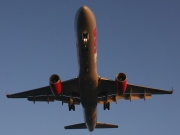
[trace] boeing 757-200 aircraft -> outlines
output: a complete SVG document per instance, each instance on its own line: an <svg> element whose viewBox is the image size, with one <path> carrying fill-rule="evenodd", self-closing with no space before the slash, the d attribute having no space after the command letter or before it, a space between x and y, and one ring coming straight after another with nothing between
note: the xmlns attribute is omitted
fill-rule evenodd
<svg viewBox="0 0 180 135"><path fill-rule="evenodd" d="M88 130L92 132L96 128L118 128L118 125L97 122L97 104L104 104L104 110L110 109L110 102L116 102L122 99L130 100L139 99L145 99L150 98L152 94L172 94L173 91L162 90L158 89L128 84L126 74L122 73L118 73L115 78L115 80L111 80L98 76L97 69L97 44L96 39L97 35L96 26L96 22L95 17L92 11L86 6L82 6L76 13L75 22L76 42L78 59L79 69L79 73L78 77L65 81L61 81L59 75L53 74L49 79L49 85L44 87L9 95L8 93L7 96L9 98L26 98L30 101L42 101L51 102L55 100L60 101L63 103L68 103L69 111L75 110L75 105L83 104L82 105L84 113L84 123L76 124L68 126L65 126L65 129L83 129L88 128Z"/></svg>

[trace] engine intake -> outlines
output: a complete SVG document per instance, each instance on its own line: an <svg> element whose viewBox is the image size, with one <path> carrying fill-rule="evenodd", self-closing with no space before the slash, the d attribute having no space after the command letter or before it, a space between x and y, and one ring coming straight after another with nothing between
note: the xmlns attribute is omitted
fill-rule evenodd
<svg viewBox="0 0 180 135"><path fill-rule="evenodd" d="M117 92L118 94L122 94L126 91L127 83L127 78L125 74L123 73L118 73L116 76L115 80L116 84Z"/></svg>
<svg viewBox="0 0 180 135"><path fill-rule="evenodd" d="M62 86L61 81L58 75L55 74L51 75L51 76L49 80L52 93L56 96L61 94L62 92Z"/></svg>

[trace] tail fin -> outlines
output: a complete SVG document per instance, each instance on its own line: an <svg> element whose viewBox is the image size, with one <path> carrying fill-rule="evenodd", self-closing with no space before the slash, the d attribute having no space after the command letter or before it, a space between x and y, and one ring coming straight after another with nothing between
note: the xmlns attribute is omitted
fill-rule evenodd
<svg viewBox="0 0 180 135"><path fill-rule="evenodd" d="M79 123L81 124L76 124L63 127L66 129L86 129L87 128L85 123ZM118 125L103 123L97 122L99 123L97 123L95 128L118 128Z"/></svg>

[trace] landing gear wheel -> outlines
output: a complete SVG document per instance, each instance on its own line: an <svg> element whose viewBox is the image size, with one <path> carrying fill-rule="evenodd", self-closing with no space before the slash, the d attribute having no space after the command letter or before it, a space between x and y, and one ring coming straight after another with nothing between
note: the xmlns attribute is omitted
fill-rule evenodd
<svg viewBox="0 0 180 135"><path fill-rule="evenodd" d="M106 110L106 103L104 101L104 104L103 109Z"/></svg>
<svg viewBox="0 0 180 135"><path fill-rule="evenodd" d="M110 104L111 103L107 102L107 109L110 110Z"/></svg>
<svg viewBox="0 0 180 135"><path fill-rule="evenodd" d="M73 103L72 108L74 112L75 110L75 105Z"/></svg>
<svg viewBox="0 0 180 135"><path fill-rule="evenodd" d="M68 107L69 105L69 111L73 110L74 111L75 111L75 107L74 103L69 103Z"/></svg>
<svg viewBox="0 0 180 135"><path fill-rule="evenodd" d="M105 111L106 109L110 110L110 103L108 102L104 102L104 107L103 107Z"/></svg>

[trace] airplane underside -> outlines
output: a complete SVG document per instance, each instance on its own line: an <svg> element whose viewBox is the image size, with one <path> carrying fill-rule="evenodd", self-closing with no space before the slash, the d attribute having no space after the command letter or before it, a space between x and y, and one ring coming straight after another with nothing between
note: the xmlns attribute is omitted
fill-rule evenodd
<svg viewBox="0 0 180 135"><path fill-rule="evenodd" d="M69 111L75 111L75 105L82 105L84 113L84 123L82 123L66 126L63 128L68 129L87 129L92 132L96 128L118 128L118 125L97 122L97 104L103 104L103 110L110 110L110 102L118 102L118 100L131 100L143 99L144 101L149 98L153 95L166 94L171 94L174 92L171 90L165 90L140 86L132 84L128 84L127 77L125 73L117 73L114 80L99 77L97 73L97 35L96 22L95 17L92 11L86 6L82 6L76 13L75 21L76 43L78 59L79 69L79 73L78 77L70 79L71 80L61 81L60 77L56 74L51 75L49 79L49 85L43 87L30 90L9 95L10 94L6 94L7 98L26 98L30 101L36 102L37 101L51 102L55 101L61 101L62 104L67 103L68 105Z"/></svg>

